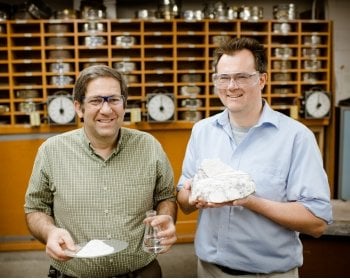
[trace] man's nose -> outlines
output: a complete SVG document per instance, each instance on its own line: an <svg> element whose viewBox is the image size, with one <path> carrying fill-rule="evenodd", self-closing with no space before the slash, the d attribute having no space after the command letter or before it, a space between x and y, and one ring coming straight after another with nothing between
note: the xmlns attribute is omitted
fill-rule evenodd
<svg viewBox="0 0 350 279"><path fill-rule="evenodd" d="M230 82L229 80L228 88L239 88L239 86L237 82L234 78L235 77L231 77Z"/></svg>
<svg viewBox="0 0 350 279"><path fill-rule="evenodd" d="M100 109L101 110L105 111L105 110L109 111L113 110L112 109L108 101L109 100L104 99L102 103L102 105Z"/></svg>

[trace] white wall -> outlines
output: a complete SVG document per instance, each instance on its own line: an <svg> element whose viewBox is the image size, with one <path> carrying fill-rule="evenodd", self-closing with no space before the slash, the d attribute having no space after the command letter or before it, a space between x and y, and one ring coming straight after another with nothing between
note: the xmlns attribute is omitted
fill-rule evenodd
<svg viewBox="0 0 350 279"><path fill-rule="evenodd" d="M329 19L333 20L333 33L334 67L334 84L336 100L336 105L340 99L341 100L348 98L350 98L350 37L349 33L350 23L350 1L346 0L329 0Z"/></svg>

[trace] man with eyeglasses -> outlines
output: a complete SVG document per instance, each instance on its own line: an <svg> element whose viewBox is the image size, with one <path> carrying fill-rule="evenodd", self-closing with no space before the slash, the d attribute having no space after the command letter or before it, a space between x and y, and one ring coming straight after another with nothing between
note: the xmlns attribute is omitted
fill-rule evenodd
<svg viewBox="0 0 350 279"><path fill-rule="evenodd" d="M328 179L323 167L322 157L313 133L301 123L283 114L273 110L262 96L262 92L267 80L267 61L264 47L253 38L236 38L224 42L216 49L213 67L215 72L212 77L215 91L226 109L222 112L200 121L195 124L188 144L183 164L183 170L178 185L177 199L182 210L187 214L199 209L195 244L195 248L198 259L198 277L298 277L298 269L303 263L302 245L299 237L300 233L317 237L321 236L332 219ZM247 197L223 203L212 203L200 198L194 200L190 198L191 190L191 181L204 159L218 159L235 169L249 174L255 183L255 192Z"/></svg>
<svg viewBox="0 0 350 279"><path fill-rule="evenodd" d="M80 73L74 88L74 101L76 113L83 121L83 127L50 138L43 143L38 151L25 198L25 211L28 228L37 239L46 245L46 253L52 259L48 277L161 277L162 273L155 253L143 252L142 243L146 221L159 229L158 235L162 249L161 253L166 253L176 241L175 225L177 209L174 187L173 172L169 161L159 142L148 133L122 127L128 94L126 82L121 74L116 70L107 66L97 65L85 69ZM127 248L117 253L113 253L100 257L94 257L96 246L85 257L72 259L80 243L99 243L99 239L108 245L108 240L118 240L128 244ZM145 219L146 212L153 209L157 211L157 216Z"/></svg>

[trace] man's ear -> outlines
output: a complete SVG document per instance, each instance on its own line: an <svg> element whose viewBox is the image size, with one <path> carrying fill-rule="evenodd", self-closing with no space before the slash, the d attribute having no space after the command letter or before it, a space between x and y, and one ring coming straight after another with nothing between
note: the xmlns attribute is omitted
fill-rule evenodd
<svg viewBox="0 0 350 279"><path fill-rule="evenodd" d="M261 91L263 90L266 84L267 80L267 73L262 73L261 75L260 73L259 83Z"/></svg>
<svg viewBox="0 0 350 279"><path fill-rule="evenodd" d="M83 107L80 102L79 102L75 100L74 103L74 105L76 113L81 120L83 117L84 111Z"/></svg>

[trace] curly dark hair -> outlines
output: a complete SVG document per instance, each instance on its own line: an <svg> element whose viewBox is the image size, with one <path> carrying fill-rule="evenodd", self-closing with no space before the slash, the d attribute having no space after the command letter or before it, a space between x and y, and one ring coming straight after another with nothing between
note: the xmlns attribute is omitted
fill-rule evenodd
<svg viewBox="0 0 350 279"><path fill-rule="evenodd" d="M246 37L242 37L240 38L236 38L223 40L217 49L215 50L214 55L213 68L216 73L217 69L217 65L219 61L223 54L231 55L238 51L245 49L249 50L253 55L255 59L255 64L256 70L262 73L267 73L267 62L266 51L263 45L256 40L252 38Z"/></svg>

